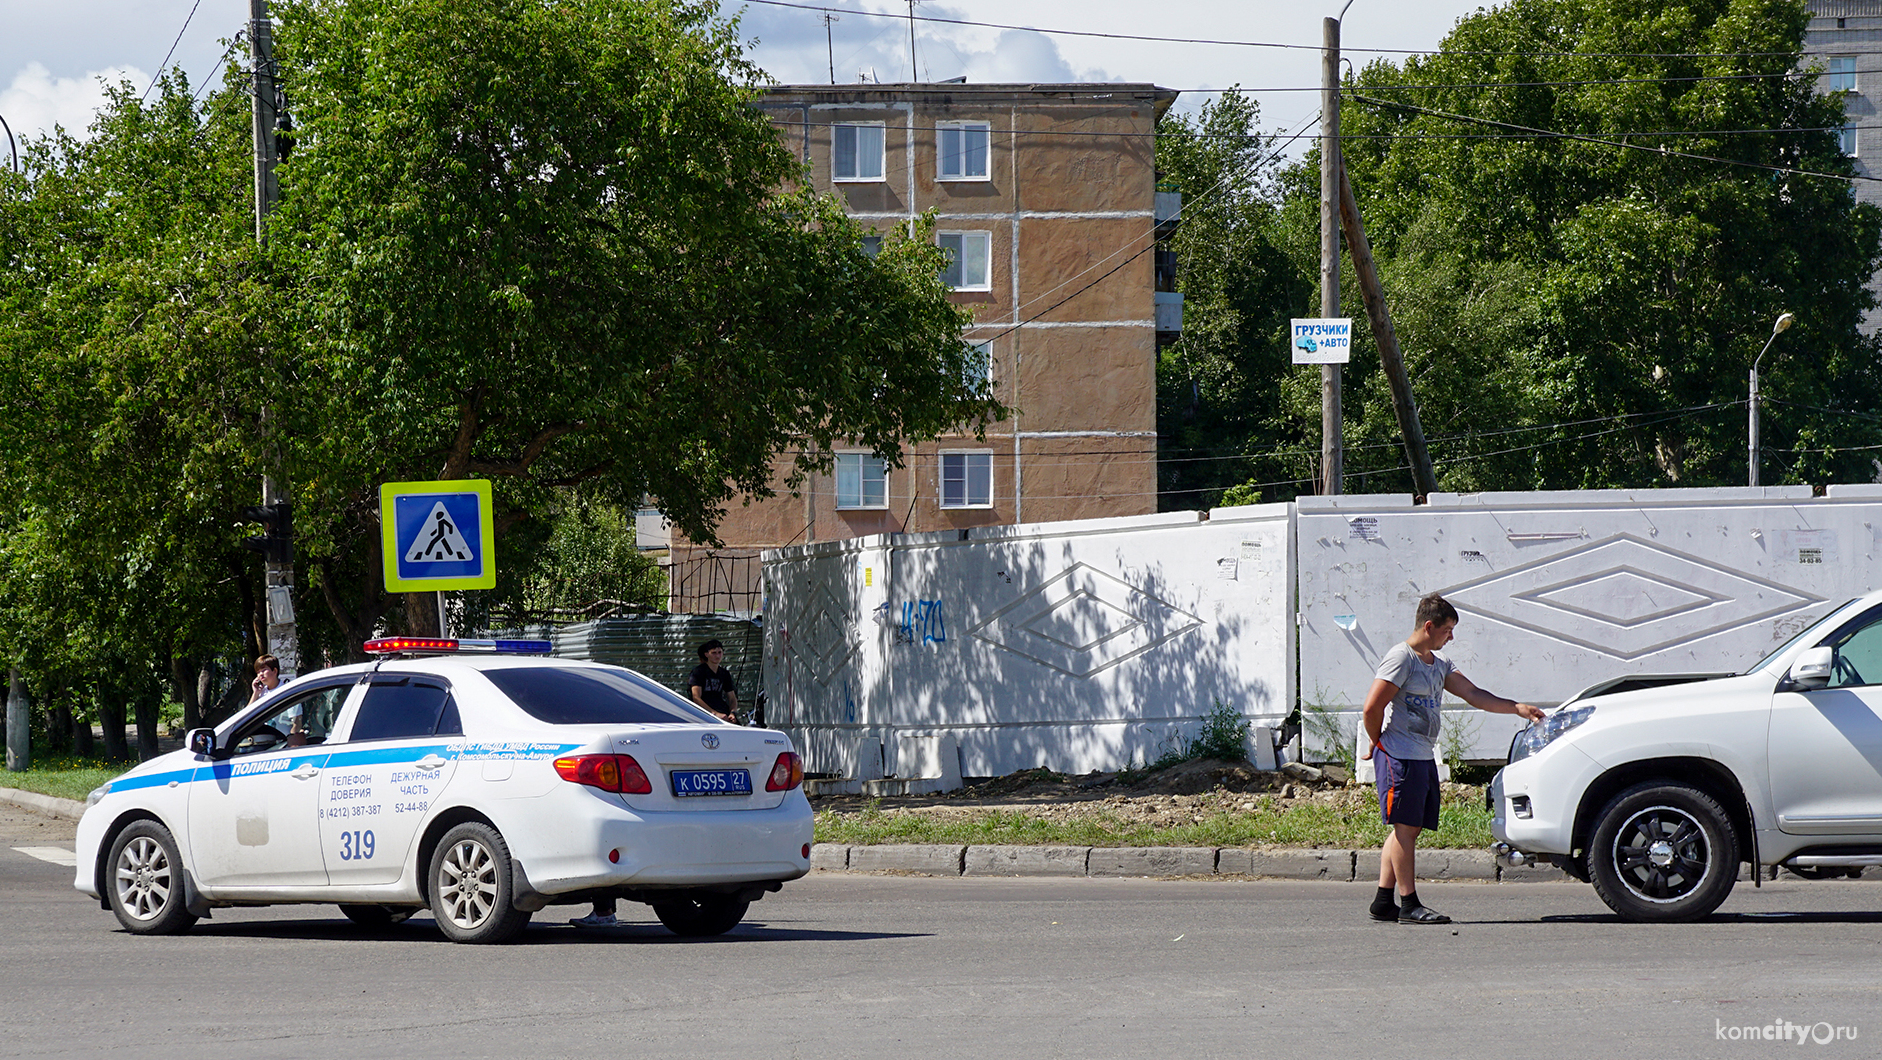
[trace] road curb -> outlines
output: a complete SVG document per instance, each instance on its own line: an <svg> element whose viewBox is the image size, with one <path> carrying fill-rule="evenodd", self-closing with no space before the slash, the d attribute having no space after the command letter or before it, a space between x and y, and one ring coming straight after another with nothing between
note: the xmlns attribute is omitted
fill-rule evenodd
<svg viewBox="0 0 1882 1060"><path fill-rule="evenodd" d="M85 803L17 789L0 788L0 802L6 802L55 816L76 820L83 816Z"/></svg>
<svg viewBox="0 0 1882 1060"><path fill-rule="evenodd" d="M1379 852L1375 849L1270 848L1106 847L899 844L873 845L813 844L811 860L814 872L891 872L974 877L1176 877L1199 878L1227 876L1338 882L1373 881ZM1489 851L1433 849L1419 852L1420 879L1513 883L1561 882L1571 878L1551 865L1511 869L1498 866Z"/></svg>

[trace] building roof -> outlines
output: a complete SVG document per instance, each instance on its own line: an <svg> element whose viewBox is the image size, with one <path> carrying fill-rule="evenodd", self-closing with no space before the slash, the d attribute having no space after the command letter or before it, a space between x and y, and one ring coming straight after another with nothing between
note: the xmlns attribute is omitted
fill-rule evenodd
<svg viewBox="0 0 1882 1060"><path fill-rule="evenodd" d="M1088 103L1116 100L1122 105L1152 101L1159 116L1178 98L1180 92L1148 83L1097 82L976 84L962 81L947 82L806 84L773 86L764 90L767 97L784 99L812 97L834 102L878 103L919 97L923 102L943 105L1022 100L1073 100Z"/></svg>

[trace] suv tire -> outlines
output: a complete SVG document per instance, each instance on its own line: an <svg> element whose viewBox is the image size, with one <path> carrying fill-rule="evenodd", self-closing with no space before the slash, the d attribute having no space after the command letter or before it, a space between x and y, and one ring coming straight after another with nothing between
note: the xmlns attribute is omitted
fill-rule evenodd
<svg viewBox="0 0 1882 1060"><path fill-rule="evenodd" d="M1713 797L1687 784L1660 781L1640 784L1619 793L1599 814L1587 858L1591 881L1602 900L1625 920L1648 922L1681 922L1703 918L1721 905L1734 885L1740 860L1734 830L1726 813Z"/></svg>

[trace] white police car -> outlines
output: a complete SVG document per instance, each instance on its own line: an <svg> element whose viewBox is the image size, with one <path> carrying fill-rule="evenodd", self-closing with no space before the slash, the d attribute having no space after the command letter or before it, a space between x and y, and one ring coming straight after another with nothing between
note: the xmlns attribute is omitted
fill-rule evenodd
<svg viewBox="0 0 1882 1060"><path fill-rule="evenodd" d="M664 925L679 935L717 935L738 924L751 902L808 872L813 825L800 759L783 733L727 725L651 680L623 668L500 652L547 652L548 642L388 639L366 645L379 661L324 670L287 684L217 728L191 730L184 749L150 760L93 792L78 829L76 888L101 900L133 934L180 933L219 907L332 902L360 925L387 926L429 906L441 930L455 942L492 943L515 937L538 909L611 897L649 903Z"/></svg>

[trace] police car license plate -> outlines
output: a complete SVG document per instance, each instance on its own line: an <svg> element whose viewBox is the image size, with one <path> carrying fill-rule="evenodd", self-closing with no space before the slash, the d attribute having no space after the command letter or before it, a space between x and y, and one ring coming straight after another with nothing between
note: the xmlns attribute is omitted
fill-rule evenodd
<svg viewBox="0 0 1882 1060"><path fill-rule="evenodd" d="M673 792L678 797L721 795L748 795L753 792L751 777L749 770L674 770L670 775Z"/></svg>

